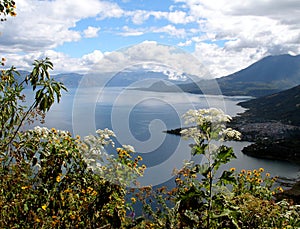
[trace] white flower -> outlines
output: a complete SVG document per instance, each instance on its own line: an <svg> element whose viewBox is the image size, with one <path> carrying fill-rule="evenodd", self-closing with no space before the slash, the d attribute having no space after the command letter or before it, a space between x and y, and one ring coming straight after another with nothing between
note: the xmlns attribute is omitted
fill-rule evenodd
<svg viewBox="0 0 300 229"><path fill-rule="evenodd" d="M129 152L135 152L135 150L133 146L129 145L122 145L123 149L124 149Z"/></svg>

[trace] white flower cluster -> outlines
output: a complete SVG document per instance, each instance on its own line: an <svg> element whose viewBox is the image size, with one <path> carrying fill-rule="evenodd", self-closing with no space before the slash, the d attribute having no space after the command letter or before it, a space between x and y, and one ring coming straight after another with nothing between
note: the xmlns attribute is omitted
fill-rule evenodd
<svg viewBox="0 0 300 229"><path fill-rule="evenodd" d="M111 138L111 137L115 137L115 135L113 131L106 128L106 129L102 130L100 129L95 132L99 135L97 136L91 135L84 137L84 143L81 148L84 159L87 164L88 168L95 172L99 172L101 166L102 166L101 162L104 162L109 160L112 156L107 154L104 148L104 146L110 145L115 146L115 144Z"/></svg>
<svg viewBox="0 0 300 229"><path fill-rule="evenodd" d="M185 124L187 124L196 123L196 124L201 126L202 125L206 122L209 122L213 124L225 123L230 121L232 118L228 115L225 114L222 110L215 108L210 108L206 109L190 110L184 114L183 117L185 120Z"/></svg>
<svg viewBox="0 0 300 229"><path fill-rule="evenodd" d="M123 149L129 152L135 152L135 150L133 146L129 145L122 145Z"/></svg>
<svg viewBox="0 0 300 229"><path fill-rule="evenodd" d="M53 136L53 134L57 134L61 137L71 136L69 135L71 134L67 131L59 130L54 129L56 128L49 129L46 127L35 126L33 130L29 130L30 133L34 133L38 135L43 138L48 138L49 136Z"/></svg>
<svg viewBox="0 0 300 229"><path fill-rule="evenodd" d="M222 130L220 133L222 139L224 140L228 140L232 139L237 140L241 140L241 133L238 131L232 129L232 128L229 128Z"/></svg>
<svg viewBox="0 0 300 229"><path fill-rule="evenodd" d="M225 114L222 110L214 108L210 108L208 109L190 110L183 115L183 117L185 120L185 124L191 124L196 125L182 130L181 133L185 138L193 138L198 145L200 139L204 139L208 140L212 139L217 140L226 140L235 139L239 140L241 138L241 134L237 131L230 128L226 128L226 123L231 121L232 118L228 115Z"/></svg>

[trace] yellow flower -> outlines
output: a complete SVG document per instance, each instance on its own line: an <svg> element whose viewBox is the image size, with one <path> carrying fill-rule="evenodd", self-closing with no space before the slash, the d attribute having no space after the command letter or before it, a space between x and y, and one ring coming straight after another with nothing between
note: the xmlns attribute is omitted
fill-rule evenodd
<svg viewBox="0 0 300 229"><path fill-rule="evenodd" d="M137 159L141 161L144 159L140 156L138 156Z"/></svg>
<svg viewBox="0 0 300 229"><path fill-rule="evenodd" d="M281 192L283 192L284 191L282 187L279 186L277 189Z"/></svg>
<svg viewBox="0 0 300 229"><path fill-rule="evenodd" d="M256 174L257 172L256 168L255 170L254 168L253 173Z"/></svg>
<svg viewBox="0 0 300 229"><path fill-rule="evenodd" d="M264 169L263 168L259 168L259 172L264 172Z"/></svg>
<svg viewBox="0 0 300 229"><path fill-rule="evenodd" d="M244 173L242 174L246 173L246 171L244 168L242 171L241 169L241 173Z"/></svg>
<svg viewBox="0 0 300 229"><path fill-rule="evenodd" d="M180 178L176 178L175 181L177 182L181 182L181 179Z"/></svg>
<svg viewBox="0 0 300 229"><path fill-rule="evenodd" d="M131 200L134 204L136 202L136 198L132 197Z"/></svg>
<svg viewBox="0 0 300 229"><path fill-rule="evenodd" d="M28 186L22 186L21 189L24 190L28 188Z"/></svg>
<svg viewBox="0 0 300 229"><path fill-rule="evenodd" d="M59 182L61 181L61 177L59 175L56 177L56 181Z"/></svg>
<svg viewBox="0 0 300 229"><path fill-rule="evenodd" d="M44 210L48 209L47 208L47 206L46 205L42 205L41 209L42 208Z"/></svg>
<svg viewBox="0 0 300 229"><path fill-rule="evenodd" d="M266 173L266 176L269 177L270 177L270 173Z"/></svg>
<svg viewBox="0 0 300 229"><path fill-rule="evenodd" d="M196 174L192 174L192 178L197 178L197 175Z"/></svg>
<svg viewBox="0 0 300 229"><path fill-rule="evenodd" d="M146 169L146 165L143 164L142 167L144 169Z"/></svg>
<svg viewBox="0 0 300 229"><path fill-rule="evenodd" d="M248 169L247 174L249 177L252 173L252 171L250 170L249 171Z"/></svg>
<svg viewBox="0 0 300 229"><path fill-rule="evenodd" d="M35 221L36 222L38 223L42 221L38 218L36 218Z"/></svg>
<svg viewBox="0 0 300 229"><path fill-rule="evenodd" d="M234 168L230 168L230 171L233 172L237 169Z"/></svg>

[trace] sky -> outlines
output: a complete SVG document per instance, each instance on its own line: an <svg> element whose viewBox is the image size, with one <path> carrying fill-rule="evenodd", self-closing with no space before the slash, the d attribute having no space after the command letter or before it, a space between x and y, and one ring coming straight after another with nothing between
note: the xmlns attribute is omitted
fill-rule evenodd
<svg viewBox="0 0 300 229"><path fill-rule="evenodd" d="M157 44L157 48L145 50L140 55L155 55L160 47L159 44L177 47L194 56L207 68L214 77L224 76L242 69L268 55L290 54L295 55L300 54L300 0L295 0L135 0L15 0L17 8L17 17L8 17L6 22L0 22L0 48L1 56L5 56L7 60L6 66L14 65L19 69L30 70L33 60L49 57L54 64L54 73L72 72L85 74L102 58L121 49L143 43Z"/></svg>

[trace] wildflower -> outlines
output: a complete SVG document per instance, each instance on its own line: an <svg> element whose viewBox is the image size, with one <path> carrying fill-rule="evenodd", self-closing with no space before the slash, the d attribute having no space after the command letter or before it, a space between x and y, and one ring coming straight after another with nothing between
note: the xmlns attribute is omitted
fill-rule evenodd
<svg viewBox="0 0 300 229"><path fill-rule="evenodd" d="M56 181L59 183L61 180L61 178L59 174L56 178Z"/></svg>
<svg viewBox="0 0 300 229"><path fill-rule="evenodd" d="M279 186L277 189L279 190L277 191L283 192L284 191L282 187Z"/></svg>
<svg viewBox="0 0 300 229"><path fill-rule="evenodd" d="M36 217L35 222L40 223L41 221L38 217L37 219Z"/></svg>
<svg viewBox="0 0 300 229"><path fill-rule="evenodd" d="M24 190L30 188L30 186L22 186L21 189Z"/></svg>
<svg viewBox="0 0 300 229"><path fill-rule="evenodd" d="M146 165L143 164L142 167L144 169L146 169Z"/></svg>
<svg viewBox="0 0 300 229"><path fill-rule="evenodd" d="M72 193L72 190L71 189L68 189L64 190L64 193Z"/></svg>
<svg viewBox="0 0 300 229"><path fill-rule="evenodd" d="M136 198L132 197L131 199L132 203L136 203Z"/></svg>
<svg viewBox="0 0 300 229"><path fill-rule="evenodd" d="M248 169L247 174L249 177L252 173L252 171L250 170L249 171Z"/></svg>
<svg viewBox="0 0 300 229"><path fill-rule="evenodd" d="M230 171L233 172L237 169L234 168L230 168Z"/></svg>
<svg viewBox="0 0 300 229"><path fill-rule="evenodd" d="M10 11L10 16L15 17L17 15L16 12L12 11L11 13Z"/></svg>
<svg viewBox="0 0 300 229"><path fill-rule="evenodd" d="M257 172L256 168L255 170L254 168L253 173L256 174Z"/></svg>
<svg viewBox="0 0 300 229"><path fill-rule="evenodd" d="M122 145L122 146L126 151L131 152L135 152L135 150L133 146L129 145Z"/></svg>
<svg viewBox="0 0 300 229"><path fill-rule="evenodd" d="M174 180L178 183L182 182L181 181L181 179L179 177Z"/></svg>
<svg viewBox="0 0 300 229"><path fill-rule="evenodd" d="M144 159L140 156L138 156L137 159L141 161Z"/></svg>
<svg viewBox="0 0 300 229"><path fill-rule="evenodd" d="M270 177L270 173L266 173L266 177Z"/></svg>
<svg viewBox="0 0 300 229"><path fill-rule="evenodd" d="M263 168L259 168L259 172L264 172L264 169Z"/></svg>
<svg viewBox="0 0 300 229"><path fill-rule="evenodd" d="M42 205L42 207L41 208L46 211L47 207L46 205Z"/></svg>
<svg viewBox="0 0 300 229"><path fill-rule="evenodd" d="M191 178L192 177L193 178L197 178L197 175L196 174L192 174Z"/></svg>
<svg viewBox="0 0 300 229"><path fill-rule="evenodd" d="M242 172L240 173L245 174L246 172L246 170L244 169L240 171Z"/></svg>

